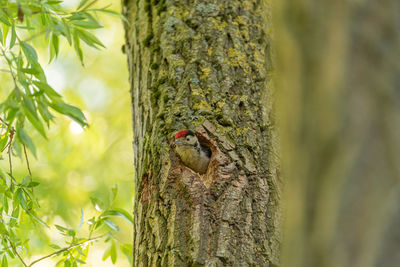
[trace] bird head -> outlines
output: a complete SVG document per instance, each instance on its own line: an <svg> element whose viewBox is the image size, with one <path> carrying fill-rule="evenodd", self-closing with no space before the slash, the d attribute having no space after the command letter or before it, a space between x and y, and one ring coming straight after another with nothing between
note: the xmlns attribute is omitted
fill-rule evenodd
<svg viewBox="0 0 400 267"><path fill-rule="evenodd" d="M176 133L174 142L173 144L177 146L196 146L196 145L198 141L196 136L193 131L185 129L186 130L181 130Z"/></svg>

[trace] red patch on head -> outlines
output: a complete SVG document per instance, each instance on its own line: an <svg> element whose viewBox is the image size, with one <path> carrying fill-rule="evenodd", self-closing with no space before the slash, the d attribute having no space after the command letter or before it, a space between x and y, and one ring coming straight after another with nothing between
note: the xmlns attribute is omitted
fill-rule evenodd
<svg viewBox="0 0 400 267"><path fill-rule="evenodd" d="M176 133L175 138L176 139L183 137L187 136L185 135L190 131L186 129L185 130L181 130Z"/></svg>

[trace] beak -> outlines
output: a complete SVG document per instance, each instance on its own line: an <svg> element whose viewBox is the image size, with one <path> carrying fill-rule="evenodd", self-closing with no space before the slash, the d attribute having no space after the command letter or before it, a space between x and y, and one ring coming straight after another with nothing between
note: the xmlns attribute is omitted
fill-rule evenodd
<svg viewBox="0 0 400 267"><path fill-rule="evenodd" d="M186 145L186 144L180 141L174 141L173 144L176 145L177 144L182 145Z"/></svg>

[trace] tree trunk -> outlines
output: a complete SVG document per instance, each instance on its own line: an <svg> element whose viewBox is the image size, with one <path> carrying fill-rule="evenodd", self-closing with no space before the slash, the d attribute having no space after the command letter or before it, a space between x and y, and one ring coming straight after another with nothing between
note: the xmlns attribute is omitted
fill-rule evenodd
<svg viewBox="0 0 400 267"><path fill-rule="evenodd" d="M277 8L273 18L279 18L276 32L278 43L277 56L282 82L278 82L281 102L279 123L281 131L282 149L282 159L285 181L285 226L281 260L281 267L400 267L400 116L400 73L400 35L399 0L363 1L309 0L305 6L303 0L276 1Z"/></svg>
<svg viewBox="0 0 400 267"><path fill-rule="evenodd" d="M272 266L278 264L279 236L279 223L277 169L277 148L272 115L272 95L269 71L269 7L263 6L262 1L220 0L201 1L167 0L126 0L123 10L129 22L126 26L126 51L130 71L133 117L135 173L134 228L134 266ZM211 148L212 156L207 173L202 176L182 165L171 147L173 136L179 129L192 129L203 144Z"/></svg>

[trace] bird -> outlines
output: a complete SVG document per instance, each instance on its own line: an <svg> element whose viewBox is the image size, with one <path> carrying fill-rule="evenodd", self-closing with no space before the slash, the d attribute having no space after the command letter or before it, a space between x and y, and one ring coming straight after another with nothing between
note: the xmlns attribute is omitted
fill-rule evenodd
<svg viewBox="0 0 400 267"><path fill-rule="evenodd" d="M179 156L183 164L199 174L203 174L207 172L207 171L211 156L211 152L209 148L201 144L193 131L187 129L179 130L176 134L173 144L176 152Z"/></svg>

